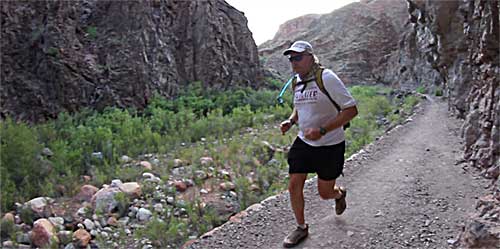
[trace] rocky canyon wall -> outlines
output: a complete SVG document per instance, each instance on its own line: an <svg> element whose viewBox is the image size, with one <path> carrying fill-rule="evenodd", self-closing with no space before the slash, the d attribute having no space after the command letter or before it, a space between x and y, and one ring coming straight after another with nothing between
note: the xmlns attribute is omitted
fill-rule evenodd
<svg viewBox="0 0 500 249"><path fill-rule="evenodd" d="M333 69L346 84L364 84L383 83L380 75L389 69L386 64L392 52L397 50L400 35L407 17L406 4L405 0L364 0L359 2L355 2L327 14L320 15L310 14L290 20L281 25L277 33L273 39L259 45L259 53L262 58L264 68L269 69L279 75L284 79L290 77L292 73L288 62L282 53L287 48L296 40L305 40L311 43L322 64L326 67Z"/></svg>
<svg viewBox="0 0 500 249"><path fill-rule="evenodd" d="M85 0L81 1L1 1L1 86L0 113L2 117L11 116L22 120L37 121L55 117L62 111L77 111L84 107L102 109L108 106L129 107L144 107L155 91L166 97L175 96L182 87L194 81L200 81L207 87L223 89L238 85L256 85L262 77L256 46L243 14L222 0L204 1L179 1L163 0L141 1L108 1Z"/></svg>
<svg viewBox="0 0 500 249"><path fill-rule="evenodd" d="M477 1L422 1L412 0L408 2L410 18L410 24L400 43L400 65L395 71L400 78L411 78L419 82L431 83L443 88L449 100L449 105L452 111L465 120L462 130L465 141L465 151L464 158L470 161L473 165L487 170L493 167L498 167L500 150L499 137L499 75L499 2L491 0ZM498 170L484 173L498 176Z"/></svg>
<svg viewBox="0 0 500 249"><path fill-rule="evenodd" d="M400 43L398 62L394 64L392 79L399 82L412 81L438 89L443 89L448 98L450 110L464 120L461 131L464 138L464 161L470 165L481 169L484 176L492 179L492 195L482 197L478 203L478 212L467 223L465 231L462 235L462 246L488 248L498 246L500 239L498 215L500 211L500 191L498 187L500 145L499 140L500 114L499 95L499 32L499 15L500 5L498 0L433 1L427 0L408 0L409 24Z"/></svg>

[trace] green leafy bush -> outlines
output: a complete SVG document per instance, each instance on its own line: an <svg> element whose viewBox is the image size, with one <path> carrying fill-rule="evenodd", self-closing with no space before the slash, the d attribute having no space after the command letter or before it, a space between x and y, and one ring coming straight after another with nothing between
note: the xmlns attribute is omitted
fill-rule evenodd
<svg viewBox="0 0 500 249"><path fill-rule="evenodd" d="M437 88L435 91L435 96L443 96L443 90L441 88Z"/></svg>
<svg viewBox="0 0 500 249"><path fill-rule="evenodd" d="M88 26L86 30L87 35L92 39L96 39L97 35L97 28L94 26Z"/></svg>
<svg viewBox="0 0 500 249"><path fill-rule="evenodd" d="M14 236L17 230L18 230L15 225L13 221L9 220L5 220L3 218L0 222L0 236L2 239L6 239L15 238Z"/></svg>
<svg viewBox="0 0 500 249"><path fill-rule="evenodd" d="M414 107L420 102L419 98L415 96L407 96L409 97L405 98L403 105L403 109L406 113L410 113L413 108Z"/></svg>
<svg viewBox="0 0 500 249"><path fill-rule="evenodd" d="M146 223L145 227L138 229L135 233L136 238L140 240L141 239L147 238L153 242L158 248L165 248L168 246L180 246L183 242L187 240L187 236L188 224L181 218L173 216L173 209L166 212L171 214L164 219L160 219L158 214L154 214L151 220ZM195 213L190 213L193 215Z"/></svg>
<svg viewBox="0 0 500 249"><path fill-rule="evenodd" d="M427 88L426 90L425 86L420 86L416 88L416 92L417 92L421 94L423 94L427 93Z"/></svg>
<svg viewBox="0 0 500 249"><path fill-rule="evenodd" d="M2 210L6 210L12 208L13 203L17 201L23 201L27 197L41 194L40 187L44 185L44 180L51 170L50 166L42 165L37 158L41 155L42 147L37 141L37 136L33 129L26 124L22 123L17 123L8 118L0 123L1 143L0 171L1 177L1 204Z"/></svg>

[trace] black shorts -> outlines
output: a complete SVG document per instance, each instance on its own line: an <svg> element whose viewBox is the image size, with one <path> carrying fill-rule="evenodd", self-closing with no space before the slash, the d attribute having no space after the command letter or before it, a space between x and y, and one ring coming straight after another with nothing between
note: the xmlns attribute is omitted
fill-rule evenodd
<svg viewBox="0 0 500 249"><path fill-rule="evenodd" d="M317 173L318 177L323 180L333 180L337 178L342 174L344 163L345 141L334 145L316 147L309 145L297 137L294 142L288 154L289 173Z"/></svg>

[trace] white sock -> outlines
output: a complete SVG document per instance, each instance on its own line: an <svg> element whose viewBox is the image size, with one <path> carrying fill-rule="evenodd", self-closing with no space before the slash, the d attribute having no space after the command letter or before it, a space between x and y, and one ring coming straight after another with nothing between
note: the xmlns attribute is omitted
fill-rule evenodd
<svg viewBox="0 0 500 249"><path fill-rule="evenodd" d="M307 227L307 225L305 224L299 224L298 227L302 229L306 229Z"/></svg>

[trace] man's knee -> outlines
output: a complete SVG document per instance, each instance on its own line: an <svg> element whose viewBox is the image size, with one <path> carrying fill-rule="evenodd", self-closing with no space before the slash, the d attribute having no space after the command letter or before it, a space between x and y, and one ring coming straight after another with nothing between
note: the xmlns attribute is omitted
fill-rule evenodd
<svg viewBox="0 0 500 249"><path fill-rule="evenodd" d="M319 179L318 180L318 192L321 198L325 200L334 198L333 197L334 193L335 180L331 181L327 181Z"/></svg>
<svg viewBox="0 0 500 249"><path fill-rule="evenodd" d="M306 177L301 175L291 175L288 187L289 192L292 194L297 193L303 191L303 189Z"/></svg>

